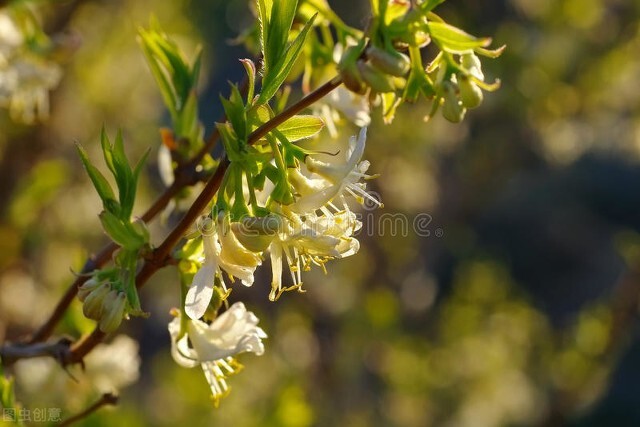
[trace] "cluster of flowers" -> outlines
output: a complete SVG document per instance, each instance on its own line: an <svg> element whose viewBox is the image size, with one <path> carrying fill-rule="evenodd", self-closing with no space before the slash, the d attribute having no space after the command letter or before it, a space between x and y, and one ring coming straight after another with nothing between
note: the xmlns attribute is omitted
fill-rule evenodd
<svg viewBox="0 0 640 427"><path fill-rule="evenodd" d="M468 52L460 55L459 62L455 68L456 73L448 72L447 67L440 67L435 84L442 94L442 115L448 120L455 123L459 122L463 119L467 109L471 109L479 107L483 100L483 96L482 87L486 90L495 90L496 86L484 83L484 74L481 67L481 62L477 55L473 52Z"/></svg>
<svg viewBox="0 0 640 427"><path fill-rule="evenodd" d="M115 270L104 270L96 273L81 286L78 288L78 299L83 302L83 314L88 318L98 321L99 328L104 332L113 332L119 327L123 319L127 317L127 295L121 290L117 279L113 277Z"/></svg>
<svg viewBox="0 0 640 427"><path fill-rule="evenodd" d="M185 367L202 366L216 402L227 390L225 377L237 370L234 355L243 352L263 353L264 347L261 340L267 336L257 325L259 319L239 302L209 323L203 321L211 311L209 306L216 304L228 294L223 272L233 281L237 277L245 287L254 283L254 273L268 251L271 260L272 278L269 300L275 301L284 292L290 290L302 290L301 272L309 270L314 264L324 269L327 261L351 256L359 250L359 242L353 235L362 226L347 204L347 198L354 197L361 204L367 199L380 206L380 202L367 193L364 180L372 177L366 173L370 163L363 159L367 128L362 128L358 137L351 138L345 162L340 164L326 163L309 155L299 169L291 168L287 171L289 182L296 195L295 203L287 205L269 203L270 214L259 218L253 217L231 222L228 215L221 213L201 226L203 253L203 260L186 294L184 305L185 319L179 311L169 327L173 343L173 355L176 362ZM290 272L291 283L288 287L283 284L283 265L286 261Z"/></svg>
<svg viewBox="0 0 640 427"><path fill-rule="evenodd" d="M62 76L61 67L55 62L48 59L40 51L34 50L32 40L33 36L26 35L10 11L6 11L0 11L0 106L8 107L14 119L29 123L48 117L49 111L49 91L57 86Z"/></svg>

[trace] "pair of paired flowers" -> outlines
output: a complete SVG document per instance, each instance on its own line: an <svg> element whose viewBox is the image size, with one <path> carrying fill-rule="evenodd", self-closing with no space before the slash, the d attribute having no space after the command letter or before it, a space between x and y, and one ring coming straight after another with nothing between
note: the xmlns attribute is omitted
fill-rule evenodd
<svg viewBox="0 0 640 427"><path fill-rule="evenodd" d="M272 281L269 299L275 301L284 291L302 288L301 272L317 265L324 269L324 264L331 259L345 258L356 253L360 244L353 235L362 226L345 201L350 195L362 204L367 199L379 205L378 201L366 192L364 180L372 177L366 174L370 162L362 160L366 139L366 128L362 128L357 138L351 137L345 163L329 164L307 156L305 161L306 173L294 168L287 172L290 183L298 196L294 203L286 206L271 204L271 213L265 218L229 223L229 219L222 214L208 225L202 233L204 261L194 277L185 299L184 312L189 319L182 319L179 311L169 326L172 342L172 354L176 362L185 367L202 366L216 402L227 393L226 377L236 372L238 366L234 358L237 353L250 352L260 355L265 351L262 340L268 336L258 325L258 318L239 301L210 323L202 320L216 291L215 284L226 290L223 271L232 279L237 278L246 286L253 285L255 269L261 264L263 253L269 251L272 268ZM282 277L285 260L290 270L292 285L284 287ZM260 221L260 227L255 226L256 221Z"/></svg>

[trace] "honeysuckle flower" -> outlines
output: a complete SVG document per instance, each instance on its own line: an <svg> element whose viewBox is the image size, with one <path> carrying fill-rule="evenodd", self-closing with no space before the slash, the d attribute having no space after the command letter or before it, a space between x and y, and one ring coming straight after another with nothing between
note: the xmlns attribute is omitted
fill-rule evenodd
<svg viewBox="0 0 640 427"><path fill-rule="evenodd" d="M326 96L324 100L313 109L314 113L322 118L330 135L334 138L339 135L336 124L342 122L343 118L359 127L368 126L371 121L369 105L368 99L364 96L355 93L344 87L340 86Z"/></svg>
<svg viewBox="0 0 640 427"><path fill-rule="evenodd" d="M27 123L32 123L36 118L43 119L48 117L49 110L48 91L58 85L62 75L61 66L29 50L24 35L11 14L0 11L0 105L9 107L12 117Z"/></svg>
<svg viewBox="0 0 640 427"><path fill-rule="evenodd" d="M57 86L62 76L61 68L53 62L25 54L20 54L20 57L10 58L8 63L0 66L0 105L8 106L13 117L30 124L37 119L46 119L49 114L49 91Z"/></svg>
<svg viewBox="0 0 640 427"><path fill-rule="evenodd" d="M95 350L88 354L85 359L86 367L86 373L98 390L105 391L114 391L119 390L137 381L141 362L140 358L138 354L139 346L137 341L125 335L118 335L108 344L103 343L98 345Z"/></svg>
<svg viewBox="0 0 640 427"><path fill-rule="evenodd" d="M291 211L300 214L311 213L329 204L336 199L340 199L344 208L348 207L344 195L352 195L358 202L364 203L365 198L376 205L381 206L379 201L365 191L366 185L360 181L373 177L366 174L370 164L367 160L361 160L365 148L367 127L362 127L357 138L351 136L345 163L341 164L328 163L315 159L311 156L306 157L305 164L308 171L321 177L320 181L307 178L302 175L294 177L292 183L301 196L289 207Z"/></svg>
<svg viewBox="0 0 640 427"><path fill-rule="evenodd" d="M344 116L349 121L359 127L367 127L371 122L369 107L369 103L366 97L361 95L356 94L341 86L338 87L338 88L330 93L326 100L329 106L335 109Z"/></svg>
<svg viewBox="0 0 640 427"><path fill-rule="evenodd" d="M310 270L312 265L316 265L324 269L324 264L331 259L345 258L358 252L359 242L351 235L361 227L361 223L356 218L353 212L347 210L334 214L319 216L310 213L303 221L290 212L289 218L294 219L286 222L286 226L273 241L269 247L272 269L272 281L269 299L275 301L284 291L296 289L300 290L302 286L301 272ZM285 260L289 268L293 284L288 287L283 287L282 278L282 265Z"/></svg>
<svg viewBox="0 0 640 427"><path fill-rule="evenodd" d="M241 280L243 285L249 286L253 284L255 268L262 263L260 255L247 250L235 237L230 226L222 224L220 234L217 227L211 220L211 229L205 231L202 237L204 252L204 262L194 277L185 299L185 311L191 319L198 319L203 316L213 295L215 279L218 278L222 286L226 288L222 273L223 269L231 278L235 277Z"/></svg>
<svg viewBox="0 0 640 427"><path fill-rule="evenodd" d="M187 368L192 368L200 365L211 388L212 394L215 401L224 396L228 389L226 382L227 376L236 372L238 365L234 358L237 354L247 352L262 355L264 351L263 339L267 338L266 333L258 326L259 320L252 311L247 311L243 303L237 302L219 316L210 324L198 320L186 319L186 330L181 336L181 317L179 313L168 325L172 343L171 354L176 363Z"/></svg>
<svg viewBox="0 0 640 427"><path fill-rule="evenodd" d="M8 57L23 43L23 36L20 30L12 18L6 13L0 11L0 67L8 61Z"/></svg>

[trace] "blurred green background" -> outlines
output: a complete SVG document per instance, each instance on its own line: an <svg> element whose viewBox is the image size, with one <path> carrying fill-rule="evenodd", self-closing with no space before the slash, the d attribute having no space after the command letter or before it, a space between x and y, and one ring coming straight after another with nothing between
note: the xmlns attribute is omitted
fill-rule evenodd
<svg viewBox="0 0 640 427"><path fill-rule="evenodd" d="M88 426L434 426L640 426L640 343L637 318L640 270L640 0L465 0L443 3L438 12L450 22L478 35L494 35L494 46L509 46L501 59L485 62L485 75L501 78L503 86L456 126L437 117L425 124L426 105L401 106L393 125L384 126L375 111L366 149L372 172L382 174L371 186L384 199L384 210L362 212L361 250L355 257L329 264L329 275L316 272L306 275L306 294L287 293L276 303L268 302L269 266L262 267L253 288L234 288L231 300L243 300L258 316L269 337L264 356L240 356L245 371L230 379L232 394L214 411L202 372L178 367L169 356L168 309L179 304L177 273L166 268L142 292L143 307L153 316L129 321L121 331L138 340L141 365L138 380L122 390L119 407L101 411L82 422ZM208 133L221 113L218 93L228 94L228 81L240 81L244 72L237 59L251 55L231 41L254 20L246 1L202 0L163 1L66 1L42 11L48 31L72 30L83 42L67 65L61 86L52 93L51 120L34 128L15 124L0 110L0 341L13 340L35 328L48 314L89 253L104 242L97 215L101 206L75 152L74 142L80 142L98 159L100 127L123 128L129 153L135 160L150 146L154 160L160 141L158 128L169 121L135 40L137 28L148 23L151 11L188 53L203 42L205 66L200 109ZM29 408L61 407L63 418L80 410L113 385L131 383L136 377L135 345L120 336L117 354L96 355L86 374L74 368L76 382L49 360L22 361L15 366L19 400ZM154 161L150 161L140 184L139 215L163 188ZM362 28L366 22L368 1L329 1L348 23ZM60 332L91 329L75 302ZM409 230L393 229L382 215L404 214ZM154 239L159 242L171 223L153 222ZM358 130L348 127L340 137L344 139Z"/></svg>

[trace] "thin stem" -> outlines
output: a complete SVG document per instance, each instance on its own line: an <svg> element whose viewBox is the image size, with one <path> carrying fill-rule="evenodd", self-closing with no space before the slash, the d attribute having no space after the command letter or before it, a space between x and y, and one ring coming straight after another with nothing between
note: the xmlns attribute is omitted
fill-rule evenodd
<svg viewBox="0 0 640 427"><path fill-rule="evenodd" d="M106 337L106 333L103 332L96 326L92 333L86 336L82 339L76 342L70 347L70 351L66 355L62 362L65 366L70 364L81 363L86 355L96 347Z"/></svg>
<svg viewBox="0 0 640 427"><path fill-rule="evenodd" d="M106 393L101 396L101 398L92 405L80 413L60 423L59 426L68 426L75 422L87 417L98 410L102 407L108 405L117 405L119 397L115 394L111 393Z"/></svg>
<svg viewBox="0 0 640 427"><path fill-rule="evenodd" d="M310 106L322 98L342 84L341 76L337 76L332 79L309 94L296 103L292 105L258 128L248 137L248 144L254 144L272 130L276 128L287 120L295 115L302 110Z"/></svg>

